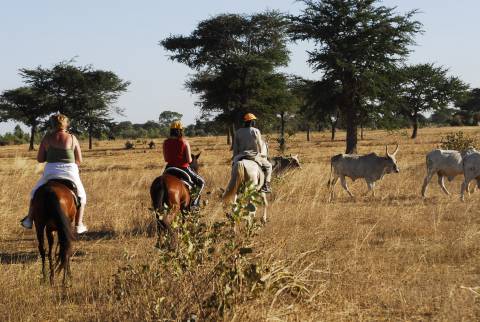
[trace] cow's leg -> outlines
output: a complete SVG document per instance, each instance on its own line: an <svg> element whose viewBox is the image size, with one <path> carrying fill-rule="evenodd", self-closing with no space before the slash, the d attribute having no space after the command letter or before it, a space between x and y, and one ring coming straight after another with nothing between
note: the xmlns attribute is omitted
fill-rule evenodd
<svg viewBox="0 0 480 322"><path fill-rule="evenodd" d="M450 195L449 191L446 188L444 182L444 176L440 174L438 174L438 183L440 186L442 190L445 194Z"/></svg>
<svg viewBox="0 0 480 322"><path fill-rule="evenodd" d="M375 190L374 192L375 182L367 180L366 181L368 189L368 191L364 194L366 195L370 192L372 192L372 196L375 196Z"/></svg>
<svg viewBox="0 0 480 322"><path fill-rule="evenodd" d="M464 201L464 195L465 191L468 187L471 180L470 178L465 177L463 184L462 182L460 196L461 201Z"/></svg>
<svg viewBox="0 0 480 322"><path fill-rule="evenodd" d="M426 197L426 193L427 187L429 183L432 178L434 173L430 171L429 170L424 180L422 188L422 197Z"/></svg>
<svg viewBox="0 0 480 322"><path fill-rule="evenodd" d="M354 197L350 190L349 189L347 185L346 179L345 176L340 176L340 179L342 187L345 189L350 196L351 197L353 198Z"/></svg>
<svg viewBox="0 0 480 322"><path fill-rule="evenodd" d="M335 175L331 181L330 184L330 196L328 201L331 202L334 198L334 189L337 182L339 178L339 177Z"/></svg>

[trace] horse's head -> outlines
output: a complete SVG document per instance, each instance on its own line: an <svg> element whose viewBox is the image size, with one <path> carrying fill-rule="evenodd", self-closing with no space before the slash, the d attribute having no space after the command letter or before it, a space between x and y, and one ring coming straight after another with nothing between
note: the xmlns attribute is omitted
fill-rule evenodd
<svg viewBox="0 0 480 322"><path fill-rule="evenodd" d="M201 152L200 151L197 155L191 154L192 162L190 163L190 167L196 172L198 172L199 165L198 160L200 156Z"/></svg>

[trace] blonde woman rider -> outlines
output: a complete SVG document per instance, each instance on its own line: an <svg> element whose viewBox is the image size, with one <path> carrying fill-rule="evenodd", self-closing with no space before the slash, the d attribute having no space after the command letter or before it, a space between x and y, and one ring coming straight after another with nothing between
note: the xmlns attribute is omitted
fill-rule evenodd
<svg viewBox="0 0 480 322"><path fill-rule="evenodd" d="M32 199L37 189L41 186L45 184L51 179L64 179L72 181L76 186L81 205L78 211L75 222L76 232L79 234L86 232L87 228L83 222L83 218L86 201L86 192L80 179L78 166L82 161L82 155L79 142L75 136L67 132L69 121L65 115L59 114L51 116L50 123L53 132L48 133L42 140L37 156L37 161L41 163L46 163L43 175L32 190L30 197ZM32 216L30 207L28 214L21 222L22 226L31 230L33 223Z"/></svg>

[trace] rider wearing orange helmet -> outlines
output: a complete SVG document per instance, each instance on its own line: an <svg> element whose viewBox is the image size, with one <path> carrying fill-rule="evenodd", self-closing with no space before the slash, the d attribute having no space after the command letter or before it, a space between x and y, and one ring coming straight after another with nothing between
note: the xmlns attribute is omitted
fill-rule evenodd
<svg viewBox="0 0 480 322"><path fill-rule="evenodd" d="M200 195L205 185L204 179L193 170L190 167L190 163L192 162L191 149L188 141L184 138L183 131L183 127L180 121L173 121L170 127L170 137L163 142L163 153L164 159L167 164L166 168L176 167L181 169L187 173L191 178L193 182L199 189L199 191L192 203L193 208L198 208L199 206Z"/></svg>
<svg viewBox="0 0 480 322"><path fill-rule="evenodd" d="M260 164L263 169L265 169L266 175L264 184L260 191L270 193L271 191L270 185L272 170L272 164L268 161L266 147L263 141L259 129L255 128L255 120L257 119L255 115L251 113L244 114L244 126L236 131L233 147L233 161L236 162L244 158L253 160Z"/></svg>

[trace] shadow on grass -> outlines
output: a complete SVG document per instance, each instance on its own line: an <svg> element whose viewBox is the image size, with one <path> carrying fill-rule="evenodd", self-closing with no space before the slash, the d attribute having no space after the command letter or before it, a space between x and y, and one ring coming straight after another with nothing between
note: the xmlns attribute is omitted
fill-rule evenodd
<svg viewBox="0 0 480 322"><path fill-rule="evenodd" d="M24 264L31 263L37 261L37 260L39 256L38 252L24 252L20 251L22 252L4 253L0 253L0 264L4 265L19 264Z"/></svg>
<svg viewBox="0 0 480 322"><path fill-rule="evenodd" d="M79 241L87 241L102 240L106 240L113 239L117 237L117 235L114 231L106 230L102 230L98 231L89 231L80 235L76 236Z"/></svg>

